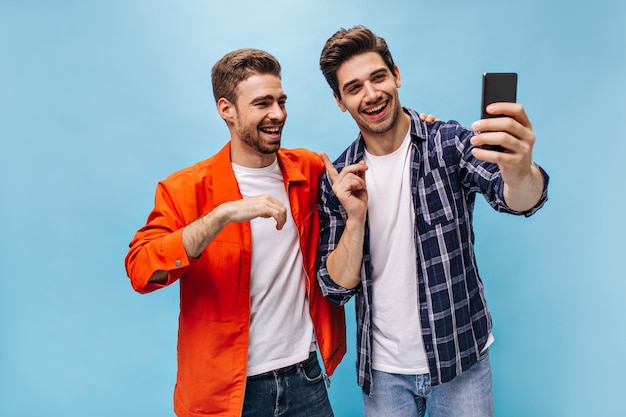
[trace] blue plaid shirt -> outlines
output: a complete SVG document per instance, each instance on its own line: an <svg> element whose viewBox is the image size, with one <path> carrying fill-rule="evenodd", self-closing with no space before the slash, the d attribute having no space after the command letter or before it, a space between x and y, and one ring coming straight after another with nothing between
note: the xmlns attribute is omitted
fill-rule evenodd
<svg viewBox="0 0 626 417"><path fill-rule="evenodd" d="M547 199L548 175L540 169L544 177L544 189L542 197L535 207L526 212L517 212L507 207L503 195L504 184L497 165L479 160L472 156L469 140L475 133L461 126L455 121L426 124L420 120L416 111L404 108L411 118L411 190L415 213L414 239L416 256L419 308L423 340L433 385L447 382L476 363L492 329L492 325L476 263L472 222L472 215L476 193L481 193L495 210L512 214L530 216L542 206ZM321 224L318 277L324 295L341 306L356 294L357 340L357 371L358 383L369 396L372 390L371 352L372 348L372 284L370 246L371 235L366 221L360 285L353 289L346 289L335 284L329 276L326 266L328 256L336 247L346 225L346 212L333 192L328 178L325 174L321 180L319 206ZM364 139L360 135L334 163L337 171L364 158Z"/></svg>

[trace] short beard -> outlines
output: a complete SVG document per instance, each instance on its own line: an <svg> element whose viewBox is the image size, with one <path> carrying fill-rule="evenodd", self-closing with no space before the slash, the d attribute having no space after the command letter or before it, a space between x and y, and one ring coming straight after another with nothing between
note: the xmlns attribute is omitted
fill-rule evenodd
<svg viewBox="0 0 626 417"><path fill-rule="evenodd" d="M262 154L272 154L278 151L281 144L280 140L276 143L271 144L267 144L258 139L259 135L257 131L252 132L247 129L241 129L237 132L242 141L250 147Z"/></svg>

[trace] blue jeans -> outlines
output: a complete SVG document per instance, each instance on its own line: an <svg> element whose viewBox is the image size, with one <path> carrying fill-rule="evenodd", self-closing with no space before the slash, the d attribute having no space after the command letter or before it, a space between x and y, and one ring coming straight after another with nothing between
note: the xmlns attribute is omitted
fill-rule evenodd
<svg viewBox="0 0 626 417"><path fill-rule="evenodd" d="M379 371L373 370L373 393L371 397L363 394L364 417L423 417L427 410L429 417L494 417L494 411L491 370L488 353L469 369L448 382L434 386L430 386L430 378L429 374L417 375L407 375L391 374Z"/></svg>
<svg viewBox="0 0 626 417"><path fill-rule="evenodd" d="M316 352L311 352L308 359L294 365L247 378L242 417L271 417L275 416L292 417L333 417L334 415L330 406L322 372L318 362Z"/></svg>

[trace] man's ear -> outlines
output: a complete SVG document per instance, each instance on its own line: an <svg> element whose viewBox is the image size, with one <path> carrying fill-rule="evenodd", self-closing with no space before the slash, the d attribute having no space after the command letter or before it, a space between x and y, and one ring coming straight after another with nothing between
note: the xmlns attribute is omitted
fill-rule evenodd
<svg viewBox="0 0 626 417"><path fill-rule="evenodd" d="M221 97L217 102L217 109L220 116L228 123L232 122L234 120L236 109L233 103L231 103L227 98Z"/></svg>
<svg viewBox="0 0 626 417"><path fill-rule="evenodd" d="M344 112L348 109L346 107L343 103L340 97L335 93L333 93L333 97L334 97L341 111Z"/></svg>
<svg viewBox="0 0 626 417"><path fill-rule="evenodd" d="M400 88L402 84L401 80L400 71L397 65L394 64L395 78L396 88Z"/></svg>

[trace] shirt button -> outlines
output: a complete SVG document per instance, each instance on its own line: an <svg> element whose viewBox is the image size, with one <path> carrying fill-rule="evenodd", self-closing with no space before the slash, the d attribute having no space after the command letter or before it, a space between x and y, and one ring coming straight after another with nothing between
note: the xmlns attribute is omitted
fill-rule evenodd
<svg viewBox="0 0 626 417"><path fill-rule="evenodd" d="M180 260L176 260L175 262L175 266L178 267L182 266L181 265L181 261Z"/></svg>

